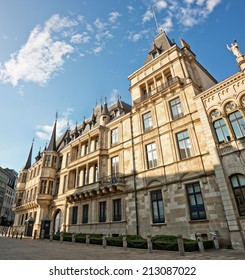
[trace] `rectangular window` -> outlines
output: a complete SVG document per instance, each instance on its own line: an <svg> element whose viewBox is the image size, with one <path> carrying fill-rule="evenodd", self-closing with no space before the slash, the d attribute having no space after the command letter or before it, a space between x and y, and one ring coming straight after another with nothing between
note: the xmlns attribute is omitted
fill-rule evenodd
<svg viewBox="0 0 245 280"><path fill-rule="evenodd" d="M47 155L45 156L44 167L50 167L51 156L50 155Z"/></svg>
<svg viewBox="0 0 245 280"><path fill-rule="evenodd" d="M74 207L72 207L72 224L77 224L78 209L78 207L76 206Z"/></svg>
<svg viewBox="0 0 245 280"><path fill-rule="evenodd" d="M88 219L89 209L89 205L87 204L85 205L83 205L82 221L82 223L88 223Z"/></svg>
<svg viewBox="0 0 245 280"><path fill-rule="evenodd" d="M119 157L117 156L112 158L111 159L111 175L116 175L119 171Z"/></svg>
<svg viewBox="0 0 245 280"><path fill-rule="evenodd" d="M204 202L203 200L200 186L198 182L194 183L186 185L186 187L188 198L189 204L190 216L191 220L197 220L206 219L206 214L204 206Z"/></svg>
<svg viewBox="0 0 245 280"><path fill-rule="evenodd" d="M100 202L99 205L99 222L106 222L106 202L104 201L102 202Z"/></svg>
<svg viewBox="0 0 245 280"><path fill-rule="evenodd" d="M146 147L147 161L148 169L152 168L157 166L157 156L156 147L155 143L149 143L151 144L147 144Z"/></svg>
<svg viewBox="0 0 245 280"><path fill-rule="evenodd" d="M178 97L174 99L169 102L171 110L172 118L175 119L179 118L179 117L183 116L183 114L180 98Z"/></svg>
<svg viewBox="0 0 245 280"><path fill-rule="evenodd" d="M69 165L70 161L70 152L68 152L66 156L66 166Z"/></svg>
<svg viewBox="0 0 245 280"><path fill-rule="evenodd" d="M121 199L115 199L117 200L113 200L113 221L121 221Z"/></svg>
<svg viewBox="0 0 245 280"><path fill-rule="evenodd" d="M189 137L188 132L187 130L181 132L176 135L177 137L179 151L180 157L180 159L183 159L188 158L192 156L191 149L191 145Z"/></svg>
<svg viewBox="0 0 245 280"><path fill-rule="evenodd" d="M116 145L118 142L118 128L114 128L116 129L111 130L111 145Z"/></svg>
<svg viewBox="0 0 245 280"><path fill-rule="evenodd" d="M162 191L160 190L156 190L158 191L152 191L151 194L152 212L152 217L153 223L163 223L165 222L164 207L162 196Z"/></svg>
<svg viewBox="0 0 245 280"><path fill-rule="evenodd" d="M149 112L147 113L142 116L143 120L143 124L144 130L145 131L151 130L153 127L152 119L152 115L151 112Z"/></svg>

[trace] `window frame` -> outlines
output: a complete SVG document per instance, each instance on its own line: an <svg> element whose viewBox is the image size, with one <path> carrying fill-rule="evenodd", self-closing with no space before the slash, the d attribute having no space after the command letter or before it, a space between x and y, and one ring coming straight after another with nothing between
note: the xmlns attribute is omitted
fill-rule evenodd
<svg viewBox="0 0 245 280"><path fill-rule="evenodd" d="M122 219L122 203L121 198L117 199L114 199L113 202L113 218L112 216L113 221L121 221Z"/></svg>
<svg viewBox="0 0 245 280"><path fill-rule="evenodd" d="M236 110L228 115L228 118L233 132L236 139L240 139L245 137L245 128L242 128L242 124L240 123L240 119L244 124L245 127L245 122L242 113L238 110ZM237 133L237 128L241 136L238 137ZM234 116L235 118L232 120L231 121L231 116ZM237 114L241 115L237 117L236 113ZM235 127L236 124L236 129Z"/></svg>
<svg viewBox="0 0 245 280"><path fill-rule="evenodd" d="M72 220L71 218L71 224L77 224L78 218L78 206L73 206L72 209L72 218L71 216Z"/></svg>
<svg viewBox="0 0 245 280"><path fill-rule="evenodd" d="M245 180L245 176L243 174L237 173L236 174L232 174L229 179L230 179L230 181L234 196L236 203L237 208L240 216L243 217L245 216L245 183L243 184L241 183L241 179L238 178L244 177L243 178L243 180ZM238 185L236 186L234 186L232 180L234 177L237 181ZM244 209L241 208L243 207Z"/></svg>
<svg viewBox="0 0 245 280"><path fill-rule="evenodd" d="M191 182L193 183L186 184L185 187L188 200L189 212L190 216L190 220L194 221L199 220L206 220L207 218L205 206L203 197L201 189L201 186L199 182ZM194 216L195 211L197 214L197 216ZM192 192L189 192L189 191L192 187ZM192 200L191 196L193 196L194 200L195 201ZM200 203L199 204L200 198L202 203ZM195 188L198 187L198 190ZM193 204L194 201L195 204ZM203 213L203 214L201 213L202 211Z"/></svg>
<svg viewBox="0 0 245 280"><path fill-rule="evenodd" d="M153 142L149 143L145 145L146 155L147 164L147 168L150 169L154 168L158 166L158 162L157 151L156 142ZM153 147L154 144L154 149ZM149 151L148 149L149 146Z"/></svg>
<svg viewBox="0 0 245 280"><path fill-rule="evenodd" d="M178 146L179 156L180 160L188 159L189 158L193 156L192 147L188 130L184 130L177 133L176 134L176 138ZM179 137L177 136L182 134L183 136L183 138L181 139L177 138ZM180 149L182 148L180 147L184 142L184 149ZM184 135L184 133L187 133L187 136ZM188 146L189 144L189 148Z"/></svg>
<svg viewBox="0 0 245 280"><path fill-rule="evenodd" d="M219 144L221 144L229 141L230 140L230 136L228 128L224 119L222 118L220 118L218 119L213 122L213 126L216 136L217 139ZM219 126L215 127L216 122L217 124L218 122ZM220 135L217 131L219 130L221 133ZM222 135L222 139L218 136L221 135ZM222 122L223 122L223 124L219 123Z"/></svg>
<svg viewBox="0 0 245 280"><path fill-rule="evenodd" d="M150 192L151 202L152 220L152 221L154 224L165 223L165 215L163 197L161 188Z"/></svg>
<svg viewBox="0 0 245 280"><path fill-rule="evenodd" d="M183 116L184 115L181 101L179 96L169 101L169 104L171 112L172 119L175 120ZM178 112L179 113L175 114L174 114L174 110ZM176 103L177 99L180 102ZM179 111L180 108L180 112L177 111ZM173 103L174 101L174 105Z"/></svg>
<svg viewBox="0 0 245 280"><path fill-rule="evenodd" d="M89 218L89 204L84 204L82 207L82 223L84 224L88 224Z"/></svg>
<svg viewBox="0 0 245 280"><path fill-rule="evenodd" d="M153 124L152 113L153 112L149 111L143 114L142 115L143 128L145 132L153 129Z"/></svg>
<svg viewBox="0 0 245 280"><path fill-rule="evenodd" d="M119 141L118 127L111 130L111 145L114 146L112 145L117 145Z"/></svg>
<svg viewBox="0 0 245 280"><path fill-rule="evenodd" d="M107 217L106 208L107 208L106 201L100 201L99 204L99 222L106 222L106 215Z"/></svg>

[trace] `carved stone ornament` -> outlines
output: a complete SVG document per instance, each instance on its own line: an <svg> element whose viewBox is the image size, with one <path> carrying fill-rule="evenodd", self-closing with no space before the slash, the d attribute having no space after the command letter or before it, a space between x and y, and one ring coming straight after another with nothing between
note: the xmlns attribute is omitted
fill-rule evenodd
<svg viewBox="0 0 245 280"><path fill-rule="evenodd" d="M225 107L225 111L228 112L232 111L237 107L235 103L234 102L230 102L228 103L227 103Z"/></svg>
<svg viewBox="0 0 245 280"><path fill-rule="evenodd" d="M242 95L241 102L244 107L245 103L245 94L243 97Z"/></svg>
<svg viewBox="0 0 245 280"><path fill-rule="evenodd" d="M221 115L220 111L216 109L212 111L211 114L210 113L212 119L216 119L220 117Z"/></svg>

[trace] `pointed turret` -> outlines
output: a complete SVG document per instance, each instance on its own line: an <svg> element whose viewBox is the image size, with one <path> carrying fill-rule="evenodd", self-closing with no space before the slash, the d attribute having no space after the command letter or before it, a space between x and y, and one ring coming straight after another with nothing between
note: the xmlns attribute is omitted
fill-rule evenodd
<svg viewBox="0 0 245 280"><path fill-rule="evenodd" d="M100 124L104 126L105 125L109 122L110 118L110 116L106 100L105 98L105 102L103 108L103 109L100 116Z"/></svg>
<svg viewBox="0 0 245 280"><path fill-rule="evenodd" d="M155 58L163 52L171 48L171 47L176 44L170 40L164 31L161 31L154 39L154 41L147 57L144 64L148 63L149 62Z"/></svg>
<svg viewBox="0 0 245 280"><path fill-rule="evenodd" d="M57 120L56 118L54 125L50 141L48 146L47 151L57 151L56 142L56 128Z"/></svg>
<svg viewBox="0 0 245 280"><path fill-rule="evenodd" d="M23 168L24 170L28 170L31 166L32 158L32 153L34 141L34 138L29 152L29 154L27 160Z"/></svg>

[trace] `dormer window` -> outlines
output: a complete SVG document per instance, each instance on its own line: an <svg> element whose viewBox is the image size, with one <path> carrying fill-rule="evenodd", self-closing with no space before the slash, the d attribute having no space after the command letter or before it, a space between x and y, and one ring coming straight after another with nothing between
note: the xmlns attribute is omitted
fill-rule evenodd
<svg viewBox="0 0 245 280"><path fill-rule="evenodd" d="M159 56L159 52L157 50L153 50L155 51L152 51L152 57L155 58Z"/></svg>

